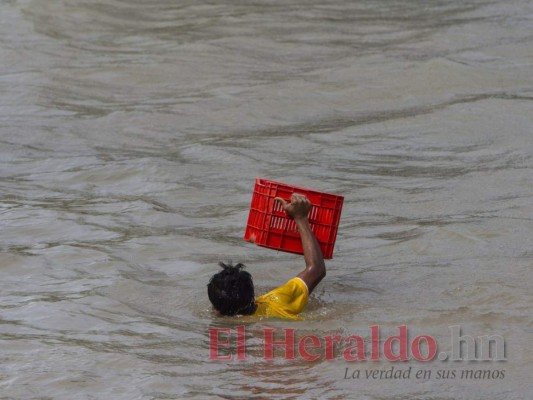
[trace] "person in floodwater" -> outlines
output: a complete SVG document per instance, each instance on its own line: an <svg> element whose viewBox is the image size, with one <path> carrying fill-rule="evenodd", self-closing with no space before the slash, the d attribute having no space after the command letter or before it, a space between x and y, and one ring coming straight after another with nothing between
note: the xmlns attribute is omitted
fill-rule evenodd
<svg viewBox="0 0 533 400"><path fill-rule="evenodd" d="M326 269L322 253L317 240L312 231L308 219L308 214L311 207L310 201L304 195L292 195L290 203L280 198L275 199L294 220L300 233L306 266L303 271L283 285L262 296L255 298L252 276L242 268L246 267L240 263L235 265L219 263L223 270L212 276L208 285L208 296L215 310L221 314L229 316L238 315L254 315L266 317L278 317L292 319L299 319L298 314L302 312L312 291L326 275Z"/></svg>

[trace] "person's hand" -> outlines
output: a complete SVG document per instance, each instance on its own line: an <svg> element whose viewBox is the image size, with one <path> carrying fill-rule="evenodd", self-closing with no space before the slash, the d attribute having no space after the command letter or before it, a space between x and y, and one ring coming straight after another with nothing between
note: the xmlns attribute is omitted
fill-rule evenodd
<svg viewBox="0 0 533 400"><path fill-rule="evenodd" d="M275 199L282 207L286 213L295 219L303 218L307 218L309 211L311 207L311 203L305 195L293 194L290 199L290 203L286 202L284 199L277 197Z"/></svg>

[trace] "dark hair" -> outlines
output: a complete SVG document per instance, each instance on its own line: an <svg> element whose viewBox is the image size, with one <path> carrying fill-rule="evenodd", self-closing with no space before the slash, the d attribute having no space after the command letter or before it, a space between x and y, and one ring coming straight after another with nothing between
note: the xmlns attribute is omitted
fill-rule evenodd
<svg viewBox="0 0 533 400"><path fill-rule="evenodd" d="M219 266L224 269L212 276L208 285L208 296L215 309L223 315L252 314L256 309L253 283L251 274L242 270L245 266L239 263L234 266L230 263L226 264L219 262Z"/></svg>

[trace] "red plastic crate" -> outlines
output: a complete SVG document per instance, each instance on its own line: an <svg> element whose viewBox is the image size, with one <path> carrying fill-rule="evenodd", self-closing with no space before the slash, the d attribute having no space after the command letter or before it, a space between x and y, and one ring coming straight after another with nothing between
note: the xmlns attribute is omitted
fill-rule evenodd
<svg viewBox="0 0 533 400"><path fill-rule="evenodd" d="M310 226L320 245L324 258L329 259L332 258L344 197L316 191L258 178L256 180L244 239L260 246L303 255L302 243L295 223L292 217L288 216L281 206L274 198L280 197L288 201L293 193L306 195L312 205L309 214Z"/></svg>

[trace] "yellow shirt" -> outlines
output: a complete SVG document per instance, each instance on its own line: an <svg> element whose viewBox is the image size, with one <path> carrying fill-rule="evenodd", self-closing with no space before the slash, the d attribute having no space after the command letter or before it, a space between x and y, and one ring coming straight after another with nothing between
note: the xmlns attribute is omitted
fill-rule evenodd
<svg viewBox="0 0 533 400"><path fill-rule="evenodd" d="M308 300L308 287L302 279L295 277L283 285L266 294L259 297L255 300L257 307L254 315L262 317L277 317L298 320L302 319L297 314L301 313Z"/></svg>

